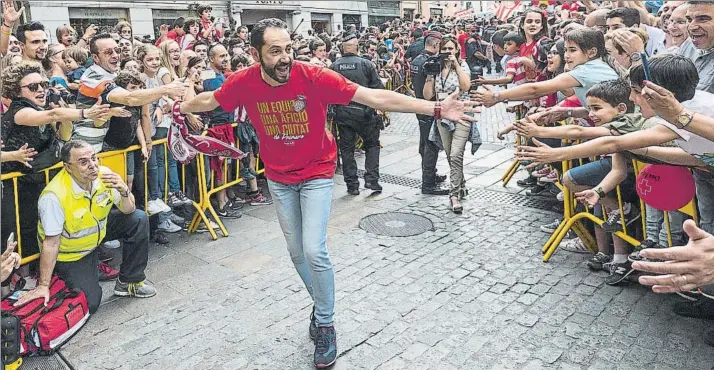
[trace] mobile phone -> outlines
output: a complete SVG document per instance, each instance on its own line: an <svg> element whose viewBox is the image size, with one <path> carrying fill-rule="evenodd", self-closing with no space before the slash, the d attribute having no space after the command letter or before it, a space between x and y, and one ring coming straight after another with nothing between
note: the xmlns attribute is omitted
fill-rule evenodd
<svg viewBox="0 0 714 370"><path fill-rule="evenodd" d="M211 70L205 70L201 73L200 77L202 81L203 81L216 78L216 74L215 71Z"/></svg>
<svg viewBox="0 0 714 370"><path fill-rule="evenodd" d="M10 248L10 245L14 243L15 241L15 233L13 232L12 231L8 238L6 246L8 248Z"/></svg>
<svg viewBox="0 0 714 370"><path fill-rule="evenodd" d="M388 40L385 41L385 46L386 44L387 49L389 52L393 52L394 50L393 40L388 39Z"/></svg>
<svg viewBox="0 0 714 370"><path fill-rule="evenodd" d="M639 54L641 55L641 59L646 81L651 81L651 73L647 57L647 55L644 51Z"/></svg>

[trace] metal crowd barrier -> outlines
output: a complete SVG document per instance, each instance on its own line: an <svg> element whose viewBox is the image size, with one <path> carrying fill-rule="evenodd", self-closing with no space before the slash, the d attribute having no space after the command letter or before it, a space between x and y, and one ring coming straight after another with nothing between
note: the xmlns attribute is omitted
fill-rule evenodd
<svg viewBox="0 0 714 370"><path fill-rule="evenodd" d="M542 248L543 258L544 263L548 261L568 232L571 229L580 237L586 247L592 251L597 251L597 245L594 237L580 221L584 219L588 219L598 225L602 225L606 221L590 213L589 209L585 206L585 211L576 213L577 201L571 191L566 187L562 185L562 190L564 194L564 217L561 223ZM624 216L622 195L620 187L618 184L616 191L622 229L613 234L635 247L640 245L640 241L628 234ZM681 212L692 217L698 224L698 217L696 207L696 196L687 205L679 210ZM672 247L672 241L671 228L669 222L668 212L664 212L665 225L668 239L668 245ZM640 199L641 220L644 231L646 228L646 208L644 202ZM648 163L633 160L633 164L636 174L640 172ZM564 175L571 167L572 161L562 161ZM608 214L603 208L603 216ZM583 160L581 158L578 163L583 164Z"/></svg>
<svg viewBox="0 0 714 370"><path fill-rule="evenodd" d="M189 233L195 232L203 221L213 240L218 238L206 215L206 210L210 213L224 236L228 236L229 234L210 202L210 196L221 190L241 183L243 179L238 176L240 171L240 162L236 160L236 179L214 188L213 182L209 186L206 180L204 167L206 159L203 154L198 154L195 159L197 178L197 189L198 199L192 199L192 205L195 210L194 216L188 228ZM22 235L20 231L20 212L18 179L26 175L19 172L14 172L0 175L0 181L12 181L15 213L15 238L17 242L16 252L21 255L23 265L38 259L39 253L28 256L22 255ZM98 157L101 165L109 168L120 176L125 182L127 179L127 170L126 161L127 155L134 155L133 152L142 150L138 144L126 149L99 153ZM167 138L153 141L151 150L155 150L162 145L164 149L164 173L158 176L164 175L165 185L163 200L166 201L168 197L169 184L168 179L169 173L168 158L171 154L167 146ZM144 178L144 209L148 209L149 194L147 161L143 164ZM181 185L183 193L187 193L186 169L192 164L183 165L177 162L177 169L180 169ZM63 167L63 163L61 162L41 172L45 179L45 186L51 179L50 173ZM256 172L260 174L264 173L259 157L256 155ZM228 161L224 161L224 180L228 169ZM212 169L210 173L212 179L215 174ZM238 123L233 123L231 127L237 127ZM240 145L236 137L236 146Z"/></svg>

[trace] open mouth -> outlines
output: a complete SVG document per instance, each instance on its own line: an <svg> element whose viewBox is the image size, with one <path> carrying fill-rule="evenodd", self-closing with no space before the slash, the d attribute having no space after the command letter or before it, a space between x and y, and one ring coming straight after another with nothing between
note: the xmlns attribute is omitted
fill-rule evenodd
<svg viewBox="0 0 714 370"><path fill-rule="evenodd" d="M286 78L288 75L290 70L290 66L286 64L284 65L282 65L275 68L276 72L276 73L279 77Z"/></svg>
<svg viewBox="0 0 714 370"><path fill-rule="evenodd" d="M35 98L40 101L45 101L45 97L46 97L45 93L43 93L36 95Z"/></svg>

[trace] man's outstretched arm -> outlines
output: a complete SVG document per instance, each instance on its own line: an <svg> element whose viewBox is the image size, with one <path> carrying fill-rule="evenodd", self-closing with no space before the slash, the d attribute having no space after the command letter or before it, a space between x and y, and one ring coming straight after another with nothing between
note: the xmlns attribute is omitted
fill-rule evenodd
<svg viewBox="0 0 714 370"><path fill-rule="evenodd" d="M182 102L180 106L180 112L185 114L188 113L204 112L211 111L219 106L218 102L214 96L214 91L210 91L208 92L204 92L195 96L194 98L187 101Z"/></svg>

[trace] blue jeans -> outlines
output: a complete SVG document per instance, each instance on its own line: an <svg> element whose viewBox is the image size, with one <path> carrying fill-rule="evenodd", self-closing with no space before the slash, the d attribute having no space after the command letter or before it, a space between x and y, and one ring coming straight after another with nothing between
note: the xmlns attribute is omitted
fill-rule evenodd
<svg viewBox="0 0 714 370"><path fill-rule="evenodd" d="M653 241L663 246L668 246L667 229L664 220L664 212L647 205L646 206L646 239ZM685 214L679 211L673 211L668 213L669 216L670 230L672 237L672 246L680 246L684 245L683 230L683 222L688 218Z"/></svg>
<svg viewBox="0 0 714 370"><path fill-rule="evenodd" d="M269 189L276 206L279 222L287 243L287 247L296 269L304 283L315 304L315 318L318 326L333 326L334 306L334 271L326 245L326 235L334 184L332 179L315 179L295 185L288 185L268 180Z"/></svg>
<svg viewBox="0 0 714 370"><path fill-rule="evenodd" d="M159 177L159 187L161 194L165 194L166 173L164 156L166 155L166 147L163 145L158 145L153 148L156 153L156 159ZM169 153L167 162L168 164L168 172L169 192L173 193L181 190L176 162L172 155ZM157 128L154 140L164 139L167 138L168 132L168 128Z"/></svg>

